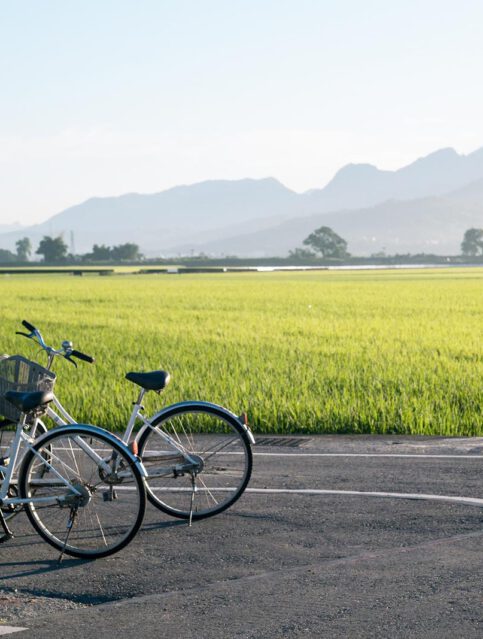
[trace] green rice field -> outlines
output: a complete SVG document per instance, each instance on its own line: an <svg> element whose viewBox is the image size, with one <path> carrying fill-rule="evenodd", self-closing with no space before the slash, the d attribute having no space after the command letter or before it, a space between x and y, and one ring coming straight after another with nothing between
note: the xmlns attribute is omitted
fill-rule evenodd
<svg viewBox="0 0 483 639"><path fill-rule="evenodd" d="M0 277L1 310L0 353L19 354L45 361L34 344L15 334L24 318L41 329L47 342L57 347L64 338L72 340L75 348L97 357L93 366L80 362L77 370L65 360L56 360L56 393L69 411L81 422L94 423L116 431L126 423L137 388L123 378L126 372L163 368L172 374L171 384L160 397L151 392L145 400L148 413L164 404L194 398L220 403L238 413L246 410L255 433L390 433L456 436L483 435L482 403L483 269L447 269L427 270L337 271L172 275L116 275L111 277L54 275L16 275Z"/></svg>

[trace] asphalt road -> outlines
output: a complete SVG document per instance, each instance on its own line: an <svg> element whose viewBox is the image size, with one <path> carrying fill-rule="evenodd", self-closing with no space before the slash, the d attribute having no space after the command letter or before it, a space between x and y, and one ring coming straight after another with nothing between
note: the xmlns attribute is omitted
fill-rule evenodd
<svg viewBox="0 0 483 639"><path fill-rule="evenodd" d="M55 551L38 538L22 514L13 523L16 538L0 547L0 633L9 626L28 628L16 637L98 638L101 633L128 638L167 636L189 638L371 637L476 637L483 636L483 440L322 436L304 441L299 448L256 447L255 466L249 492L226 514L188 526L149 507L142 531L128 548L110 558L91 563L68 558L58 565ZM424 501L400 496L426 494ZM437 496L457 498L452 501L436 501ZM461 497L475 500L473 504L459 502ZM390 493L385 498L373 493Z"/></svg>

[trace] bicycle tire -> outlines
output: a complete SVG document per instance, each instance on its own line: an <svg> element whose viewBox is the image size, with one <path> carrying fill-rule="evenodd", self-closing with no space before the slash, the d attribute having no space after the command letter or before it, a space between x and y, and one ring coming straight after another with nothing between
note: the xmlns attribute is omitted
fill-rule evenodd
<svg viewBox="0 0 483 639"><path fill-rule="evenodd" d="M138 444L139 454L147 472L146 485L148 499L155 506L165 513L178 518L189 519L198 520L217 515L233 505L243 493L251 477L253 459L250 442L247 433L237 419L216 405L204 405L195 402L169 407L153 420L151 425L140 433ZM202 460L202 468L195 478L199 488L193 497L193 509L191 513L192 477L189 472L182 473L176 470L184 461L182 457L173 452L173 447L166 443L156 430L160 428L172 437L188 451Z"/></svg>
<svg viewBox="0 0 483 639"><path fill-rule="evenodd" d="M146 507L146 492L143 478L126 446L115 436L99 428L86 425L70 425L53 429L33 444L33 448L26 453L19 474L19 491L22 498L43 497L60 500L56 503L45 505L30 502L25 505L25 511L33 527L45 541L62 552L75 557L92 559L109 556L125 547L134 537L141 525ZM116 468L123 471L108 475L97 461L92 459L92 449L105 462L116 461ZM80 443L90 449L88 454Z"/></svg>

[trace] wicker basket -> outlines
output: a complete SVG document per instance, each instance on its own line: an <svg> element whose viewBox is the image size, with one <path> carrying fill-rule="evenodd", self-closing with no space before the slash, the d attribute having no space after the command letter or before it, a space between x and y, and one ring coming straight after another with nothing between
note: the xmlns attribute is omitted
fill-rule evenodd
<svg viewBox="0 0 483 639"><path fill-rule="evenodd" d="M0 413L5 419L16 422L21 412L5 399L5 393L10 390L22 392L43 391L52 391L56 378L55 374L38 364L19 355L7 357L0 356ZM43 412L47 411L45 406Z"/></svg>

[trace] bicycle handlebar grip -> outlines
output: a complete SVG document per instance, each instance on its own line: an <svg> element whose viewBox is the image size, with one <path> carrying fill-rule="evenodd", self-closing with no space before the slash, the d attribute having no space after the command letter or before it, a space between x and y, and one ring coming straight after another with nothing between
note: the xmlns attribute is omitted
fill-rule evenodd
<svg viewBox="0 0 483 639"><path fill-rule="evenodd" d="M95 362L95 358L83 353L73 349L70 355L87 362L91 364Z"/></svg>
<svg viewBox="0 0 483 639"><path fill-rule="evenodd" d="M22 323L22 325L30 331L33 332L37 330L34 326L25 320L23 320Z"/></svg>

